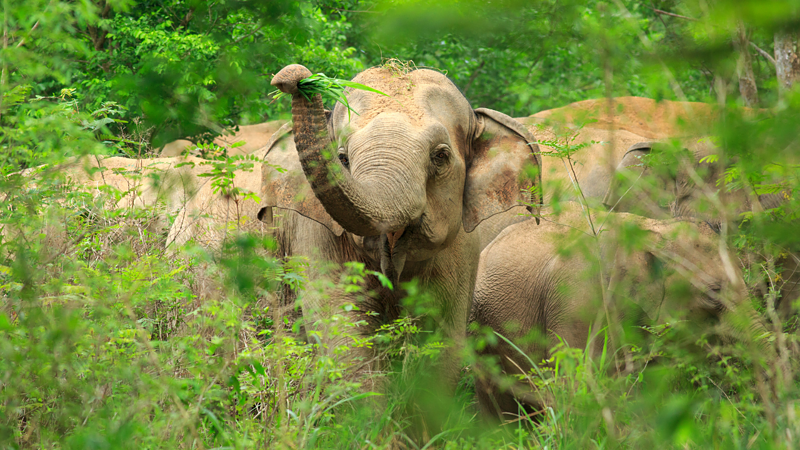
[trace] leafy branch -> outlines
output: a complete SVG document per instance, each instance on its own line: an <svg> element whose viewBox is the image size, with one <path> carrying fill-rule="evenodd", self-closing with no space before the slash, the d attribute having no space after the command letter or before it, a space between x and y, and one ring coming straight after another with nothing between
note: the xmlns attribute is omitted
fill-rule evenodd
<svg viewBox="0 0 800 450"><path fill-rule="evenodd" d="M573 186L580 198L581 207L586 217L593 235L598 235L588 210L588 204L582 189L579 184L577 175L574 168L575 162L572 156L577 152L592 145L602 143L599 141L591 141L575 144L585 123L579 125L570 133L560 136L556 136L554 140L538 140L537 144L546 146L555 150L551 151L541 151L537 153L544 156L559 158L562 162Z"/></svg>
<svg viewBox="0 0 800 450"><path fill-rule="evenodd" d="M346 107L348 111L348 121L351 112L359 115L356 111L351 108L345 94L346 87L366 91L389 97L388 94L362 84L340 79L327 77L324 73L318 73L302 80L298 84L298 90L303 97L310 101L313 96L319 93L323 97L340 103ZM275 101L288 95L278 90L269 93Z"/></svg>

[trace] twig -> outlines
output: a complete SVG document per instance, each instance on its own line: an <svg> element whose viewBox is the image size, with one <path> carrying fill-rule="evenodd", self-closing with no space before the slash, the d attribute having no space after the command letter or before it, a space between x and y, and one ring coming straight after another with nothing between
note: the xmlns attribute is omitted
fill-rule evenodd
<svg viewBox="0 0 800 450"><path fill-rule="evenodd" d="M649 8L651 9L658 14L678 18L685 20L696 22L699 22L699 19L697 19L677 14L668 12L658 9L651 7Z"/></svg>
<svg viewBox="0 0 800 450"><path fill-rule="evenodd" d="M716 383L715 383L711 377L707 376L706 378L719 390L728 401L737 413L739 413L750 425L754 425L753 424L736 406L725 391Z"/></svg>
<svg viewBox="0 0 800 450"><path fill-rule="evenodd" d="M189 22L192 18L193 16L194 8L190 8L189 10L182 20L180 24L181 28L186 28Z"/></svg>
<svg viewBox="0 0 800 450"><path fill-rule="evenodd" d="M463 91L463 95L465 95L466 97L467 92L476 78L481 69L483 68L485 64L485 60L483 60L479 65L473 72L470 77Z"/></svg>
<svg viewBox="0 0 800 450"><path fill-rule="evenodd" d="M562 223L554 220L550 220L545 217L547 216L539 216L539 219L558 225L567 227L575 230L588 236L592 237L593 235L585 231L578 228L565 223Z"/></svg>
<svg viewBox="0 0 800 450"><path fill-rule="evenodd" d="M29 35L37 28L40 22L37 19L37 21L32 27L28 34ZM21 46L25 43L25 38L24 36L16 46L15 48L19 48Z"/></svg>
<svg viewBox="0 0 800 450"><path fill-rule="evenodd" d="M682 102L683 108L691 118L694 116L694 112L689 103L688 97L686 96L677 80L672 72L661 59L657 54L652 43L646 35L641 30L637 30L638 37L649 54L655 57L661 66L672 88L676 95ZM633 17L630 12L620 0L613 0L619 9L625 13L624 16L628 21L632 21Z"/></svg>
<svg viewBox="0 0 800 450"><path fill-rule="evenodd" d="M608 212L613 212L616 207L619 203L630 191L638 182L644 173L644 169L636 179L620 197L614 205L610 208ZM598 228L598 232L601 232L605 223L610 216L610 214L605 217L603 221Z"/></svg>
<svg viewBox="0 0 800 450"><path fill-rule="evenodd" d="M265 25L261 24L255 29L253 31L234 40L234 43L238 43L243 40L252 36L259 32L263 27Z"/></svg>
<svg viewBox="0 0 800 450"><path fill-rule="evenodd" d="M352 13L363 13L376 14L380 14L382 13L378 11L364 10L352 10L341 8L335 8L333 9L341 13L347 12Z"/></svg>
<svg viewBox="0 0 800 450"><path fill-rule="evenodd" d="M590 214L588 210L588 203L585 206L586 200L578 184L577 179L577 175L573 180L573 175L570 174L570 170L567 166L566 160L565 162L563 157L562 161L567 171L571 181L574 187L578 192L580 196L583 201L579 202L583 211L586 215L587 220L590 226L592 232L595 237L597 236L597 233L592 222ZM570 159L570 167L573 165ZM574 168L572 173L574 174Z"/></svg>
<svg viewBox="0 0 800 450"><path fill-rule="evenodd" d="M774 264L771 257L767 256L767 268L763 264L759 264L769 279L769 291L766 297L767 314L773 326L776 337L776 342L778 349L780 365L779 369L784 383L791 379L789 372L789 356L785 341L785 336L781 328L782 323L777 314L775 308L775 301L777 290L776 284L771 275L774 271Z"/></svg>
<svg viewBox="0 0 800 450"><path fill-rule="evenodd" d="M774 58L770 54L759 47L754 43L750 40L750 45L754 47L758 53L762 56L774 66L776 65L776 62Z"/></svg>

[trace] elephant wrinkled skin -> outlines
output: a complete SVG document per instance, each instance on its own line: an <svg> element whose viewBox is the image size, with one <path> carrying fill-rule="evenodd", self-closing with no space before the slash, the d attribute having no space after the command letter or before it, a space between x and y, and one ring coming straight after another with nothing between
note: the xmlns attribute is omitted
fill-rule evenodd
<svg viewBox="0 0 800 450"><path fill-rule="evenodd" d="M698 319L710 316L720 318L719 332L729 338L751 339L766 331L752 307L746 300L745 285L738 267L726 262L718 235L705 223L649 219L625 213L611 213L596 244L593 237L575 231L589 228L581 209L573 206L559 216L550 218L543 214L541 225L528 221L506 228L481 254L470 321L486 326L514 341L531 360L537 363L550 357L550 350L561 338L569 347L586 348L587 340L597 335L598 317L605 324L603 289L607 291L614 302L607 308L621 321L623 311L637 311L638 322L654 321L663 322L672 314ZM489 415L518 414L516 399L533 411L540 410L542 398L519 385L507 391L499 389L495 378L480 375L477 387L480 408ZM508 374L526 373L532 368L528 360L507 344L486 347L485 354L499 356L500 367ZM630 229L633 224L646 232L641 249L628 252L620 244L619 230ZM689 299L674 295L676 283L690 283ZM593 339L589 351L596 356L602 352L603 337ZM523 339L532 330L537 330L542 338L534 341ZM602 223L604 214L594 214L594 224ZM586 240L586 248L581 247L580 235ZM631 245L630 236L626 236L625 245ZM568 248L572 251L562 253L559 249Z"/></svg>
<svg viewBox="0 0 800 450"><path fill-rule="evenodd" d="M463 340L479 254L479 241L475 229L484 219L528 200L529 187L539 184L538 179L526 177L525 165L539 166L533 137L521 125L502 113L484 109L473 110L454 84L439 72L422 69L404 73L388 68L369 68L352 80L381 91L389 96L348 88L346 94L354 114L338 103L330 115L325 113L319 94L309 101L297 92L297 83L312 74L305 67L294 65L282 69L273 80L273 85L292 95L293 133L276 138L266 154L261 195L263 221L274 221L281 256L308 256L314 261L363 262L367 269L382 272L396 284L415 279L434 297L435 322L449 342L457 346ZM356 330L365 336L398 316L401 307L396 292L383 292L360 303L353 296L340 291L320 293L305 291L301 300L306 326L320 333L333 350L342 338L333 337L322 320L348 303L357 303L361 310L349 312L349 319L368 323ZM440 376L446 382L454 381L458 367L456 349L443 352ZM346 359L358 357L370 359L371 349L351 349ZM271 169L275 165L287 169L283 174ZM311 278L321 276L311 265ZM370 287L378 283L370 277Z"/></svg>

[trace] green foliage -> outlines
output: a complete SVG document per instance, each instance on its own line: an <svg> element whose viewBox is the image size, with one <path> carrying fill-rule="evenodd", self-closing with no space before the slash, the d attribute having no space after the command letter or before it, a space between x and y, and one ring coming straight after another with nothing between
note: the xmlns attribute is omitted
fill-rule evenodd
<svg viewBox="0 0 800 450"><path fill-rule="evenodd" d="M359 83L334 78L330 78L321 73L317 73L298 82L298 90L309 102L314 95L320 94L324 100L327 98L340 103L346 107L348 111L348 117L351 112L359 114L351 108L345 94L345 89L348 88L367 91L388 97L388 95L380 91ZM273 99L277 100L287 95L277 90L272 93Z"/></svg>
<svg viewBox="0 0 800 450"><path fill-rule="evenodd" d="M800 184L797 139L799 90L779 92L772 64L753 48L754 72L763 110L744 111L738 88L732 31L743 22L754 45L771 54L776 31L797 31L797 2L755 1L482 1L439 2L354 0L300 2L8 0L3 7L4 40L0 60L0 447L15 448L612 448L793 448L797 446L797 317L781 322L775 312L786 282L791 276L790 256L800 250L797 228ZM416 282L398 286L357 262L310 279L319 262L301 258L275 258L276 241L235 233L215 255L192 246L174 254L164 249L166 237L153 225L164 219L162 208L132 208L121 202L129 194L107 186L87 190L67 179L58 164L87 155L147 156L168 140L190 137L197 142L213 191L241 203L258 197L236 185L236 175L262 162L251 156L230 157L210 142L227 128L287 116L288 105L269 96L271 76L286 64L299 63L332 76L311 78L312 92L328 93L346 104L344 80L391 57L444 70L473 104L520 116L590 98L633 94L659 99L715 102L723 115L712 133L723 150L702 160L696 171L699 178L716 164L724 171L720 183L702 191L709 210L720 210L722 194L743 191L784 200L774 207L744 212L739 227L725 232L738 251L751 300L769 327L765 335L781 357L764 371L759 352L740 343L718 342L681 321L649 325L619 324L627 340L616 348L611 328L602 330L602 357L592 359L587 349L558 344L533 373L511 379L551 394L552 406L530 418L526 413L499 427L482 423L473 400L479 369L499 375L498 361L483 361L480 351L504 339L477 329L464 354L461 382L454 401L430 383L431 363L454 349L436 333L434 292ZM364 322L344 320L360 308L356 302L323 318L327 332L341 340L329 349L282 299L338 289L365 300L372 285L403 292L405 314L367 338L357 332ZM688 152L672 140L642 162L654 171L675 172ZM544 143L574 172L575 129ZM353 374L362 362L338 357L360 348L375 348L381 374ZM417 434L418 409L437 411L442 431ZM644 241L642 229L615 229L631 247ZM591 248L575 237L560 256ZM623 356L629 356L632 370L615 373Z"/></svg>

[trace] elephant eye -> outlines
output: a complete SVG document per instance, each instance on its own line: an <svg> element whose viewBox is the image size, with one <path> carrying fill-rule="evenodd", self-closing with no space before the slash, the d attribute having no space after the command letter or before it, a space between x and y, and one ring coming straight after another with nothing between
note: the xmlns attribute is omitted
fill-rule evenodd
<svg viewBox="0 0 800 450"><path fill-rule="evenodd" d="M433 162L437 165L443 165L448 161L449 157L449 152L447 146L441 145L434 151L433 156Z"/></svg>
<svg viewBox="0 0 800 450"><path fill-rule="evenodd" d="M342 153L339 153L338 156L339 161L347 168L349 168L349 160L346 154Z"/></svg>

